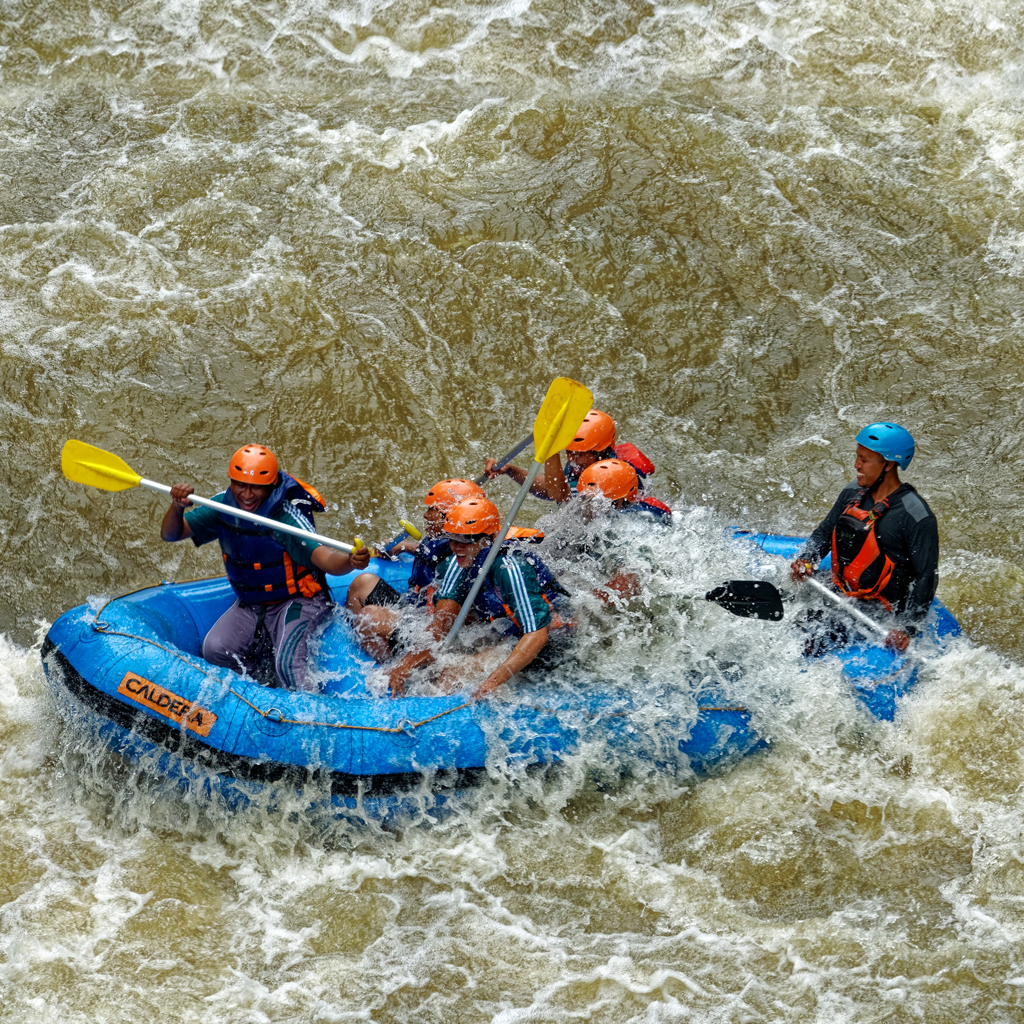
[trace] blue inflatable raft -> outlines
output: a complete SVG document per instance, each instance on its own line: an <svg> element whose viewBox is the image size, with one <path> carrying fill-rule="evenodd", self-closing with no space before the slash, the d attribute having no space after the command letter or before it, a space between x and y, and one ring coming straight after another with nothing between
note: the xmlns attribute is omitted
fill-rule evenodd
<svg viewBox="0 0 1024 1024"><path fill-rule="evenodd" d="M50 628L41 654L64 717L91 728L105 746L186 787L218 789L232 804L265 797L268 783L327 794L335 809L379 818L440 808L451 795L482 783L498 758L509 774L557 763L595 737L629 762L672 772L702 772L734 762L765 743L750 726L750 711L721 692L699 689L673 713L660 714L656 729L634 722L633 686L607 683L557 685L535 675L519 681L503 699L468 703L464 695L390 699L370 694L364 682L372 661L358 648L346 623L338 616L323 630L315 663L325 687L316 695L266 687L231 670L210 665L199 656L204 635L235 597L225 577L189 583L167 583L113 599L96 613L85 604L62 615ZM897 698L914 683L916 672L904 659L878 647L864 646L841 651L846 671L873 714L892 719ZM740 534L738 540L773 554L795 554L800 539ZM408 555L401 561L371 563L371 570L401 588L409 572ZM959 632L955 619L937 602L928 626L936 638ZM329 579L336 600L343 600L350 577Z"/></svg>
<svg viewBox="0 0 1024 1024"><path fill-rule="evenodd" d="M906 657L868 640L862 643L851 643L835 654L842 662L844 676L875 718L890 721L894 718L899 700L918 682L921 662ZM915 642L918 650L936 652L948 640L961 634L960 625L946 607L936 597L925 621L923 635ZM738 544L790 561L794 559L804 544L804 538L749 532L736 529L731 532ZM821 572L831 571L831 557L829 553L819 565Z"/></svg>

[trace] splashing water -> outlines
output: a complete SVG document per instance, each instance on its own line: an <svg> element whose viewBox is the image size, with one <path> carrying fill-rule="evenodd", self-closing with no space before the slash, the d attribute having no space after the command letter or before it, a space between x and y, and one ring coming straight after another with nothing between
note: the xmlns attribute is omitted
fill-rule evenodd
<svg viewBox="0 0 1024 1024"><path fill-rule="evenodd" d="M10 3L0 9L0 561L0 1017L21 1022L426 1020L1015 1021L1022 1015L1022 731L1020 509L1021 11L1004 0L935 4L784 2L654 5L634 0L463 4L276 2ZM116 451L147 477L219 491L227 452L256 438L329 497L324 533L391 537L438 478L475 473L528 429L549 380L575 376L658 466L652 490L680 511L667 536L625 536L620 564L643 579L641 596L615 613L580 595L587 670L636 687L639 726L658 730L667 704L727 671L772 745L719 775L699 780L616 763L598 739L549 776L498 772L447 820L392 829L319 815L314 791L233 810L212 795L184 796L57 719L38 661L38 624L87 599L219 572L215 553L157 541L160 507L149 494L89 492L60 480L58 451L69 436ZM940 594L971 635L937 655L892 725L871 720L828 658L807 664L790 626L736 619L700 599L706 588L751 569L722 536L723 525L808 533L849 477L855 430L880 416L906 424L920 445L909 474L941 522ZM579 595L599 585L602 566L560 561ZM554 538L571 529L545 505L523 509ZM514 487L502 478L488 489L504 512Z"/></svg>

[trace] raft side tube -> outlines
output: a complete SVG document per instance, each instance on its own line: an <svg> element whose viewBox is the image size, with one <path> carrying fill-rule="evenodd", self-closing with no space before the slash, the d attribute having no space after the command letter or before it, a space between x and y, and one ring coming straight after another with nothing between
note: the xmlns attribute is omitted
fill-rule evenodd
<svg viewBox="0 0 1024 1024"><path fill-rule="evenodd" d="M164 756L190 760L211 773L227 775L246 783L286 783L300 785L316 773L326 773L331 781L331 793L348 797L368 792L387 794L411 791L421 787L425 775L434 774L445 788L462 788L478 784L486 770L476 765L425 767L403 771L362 773L327 769L323 764L299 764L271 758L234 753L214 746L167 720L132 707L89 683L48 638L43 645L42 654L48 675L81 704L113 727L108 733L111 748L137 759L143 755L157 759L169 774L174 774Z"/></svg>

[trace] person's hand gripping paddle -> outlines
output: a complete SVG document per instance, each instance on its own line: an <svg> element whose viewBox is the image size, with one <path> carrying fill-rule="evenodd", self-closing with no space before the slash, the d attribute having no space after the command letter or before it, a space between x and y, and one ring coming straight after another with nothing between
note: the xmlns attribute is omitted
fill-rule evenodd
<svg viewBox="0 0 1024 1024"><path fill-rule="evenodd" d="M104 490L115 492L141 486L170 496L171 487L143 478L117 456L100 448L72 439L66 442L62 450L61 459L62 472L68 480ZM313 539L321 544L351 554L359 545L352 545L249 512L204 498L191 493L188 500L194 504L210 508L222 514L254 522L280 532Z"/></svg>
<svg viewBox="0 0 1024 1024"><path fill-rule="evenodd" d="M499 531L460 611L444 642L445 647L450 646L466 619L494 561L502 548L502 539L513 522L537 474L547 459L571 442L593 403L592 393L583 385L568 378L556 378L550 386L535 421L532 435L535 440L535 452L534 459L506 519Z"/></svg>

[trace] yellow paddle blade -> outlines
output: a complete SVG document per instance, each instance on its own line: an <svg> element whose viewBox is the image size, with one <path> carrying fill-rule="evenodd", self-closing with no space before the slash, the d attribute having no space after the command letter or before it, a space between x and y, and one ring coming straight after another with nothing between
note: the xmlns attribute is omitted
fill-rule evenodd
<svg viewBox="0 0 1024 1024"><path fill-rule="evenodd" d="M72 439L67 441L63 447L61 457L61 468L66 478L75 482L109 491L119 491L137 486L143 477L135 473L124 461L114 454L77 440Z"/></svg>
<svg viewBox="0 0 1024 1024"><path fill-rule="evenodd" d="M417 541L422 539L422 533L411 523L405 520L399 520L399 526L400 524L408 535Z"/></svg>
<svg viewBox="0 0 1024 1024"><path fill-rule="evenodd" d="M556 378L550 386L534 423L533 434L536 444L535 461L541 463L571 442L583 420L592 407L593 394L583 385L569 378Z"/></svg>

